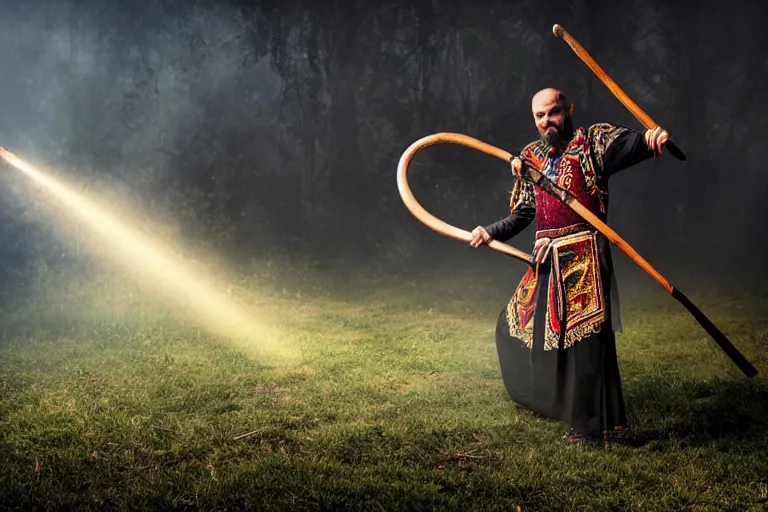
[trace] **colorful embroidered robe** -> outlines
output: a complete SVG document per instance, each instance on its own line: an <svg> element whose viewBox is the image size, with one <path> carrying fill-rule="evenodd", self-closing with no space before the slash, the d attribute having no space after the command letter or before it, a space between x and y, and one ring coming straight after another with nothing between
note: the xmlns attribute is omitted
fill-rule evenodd
<svg viewBox="0 0 768 512"><path fill-rule="evenodd" d="M504 241L510 239L536 219L537 237L550 236L553 240L549 256L542 265L533 265L525 274L508 304L499 314L496 331L496 341L502 378L510 398L520 405L544 417L561 420L581 434L594 435L627 424L616 352L615 335L618 308L614 307L615 294L609 242L567 206L529 183L517 182L511 196L509 216L485 228L493 239ZM608 207L607 183L609 176L653 156L641 132L602 123L585 128L576 129L572 141L563 152L552 152L541 140L530 144L522 150L558 185L571 191L579 201L605 221Z"/></svg>
<svg viewBox="0 0 768 512"><path fill-rule="evenodd" d="M601 265L599 235L593 227L567 205L528 182L517 181L510 197L510 217L486 228L493 238L505 241L526 227L536 217L536 238L548 237L553 240L550 251L551 268L544 282L539 278L538 267L534 265L526 272L507 306L507 319L511 336L521 339L530 349L533 342L533 320L537 301L536 286L547 286L546 323L543 350L565 349L603 328L608 308ZM571 141L563 151L556 151L541 140L530 143L520 153L529 159L556 185L571 192L577 200L602 220L606 222L608 205L607 180L611 175L651 156L641 133L624 127L600 123L587 128L577 128Z"/></svg>

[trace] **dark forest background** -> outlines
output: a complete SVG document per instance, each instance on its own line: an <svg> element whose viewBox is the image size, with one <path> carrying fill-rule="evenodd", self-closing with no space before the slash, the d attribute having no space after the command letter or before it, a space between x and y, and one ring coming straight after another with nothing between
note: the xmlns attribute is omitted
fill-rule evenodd
<svg viewBox="0 0 768 512"><path fill-rule="evenodd" d="M399 156L414 140L439 131L461 132L513 152L537 137L530 109L531 96L546 85L563 88L576 103L576 124L604 121L643 128L563 41L552 36L552 24L561 23L645 111L668 131L690 159L682 164L666 154L615 176L611 183L610 225L672 281L743 278L754 284L765 276L768 119L765 87L768 69L767 2L569 1L492 1L312 2L46 1L2 2L0 19L0 145L94 191L105 190L131 202L146 218L158 220L152 232L221 257L246 273L252 259L280 256L285 262L312 261L327 272L461 269L484 274L509 269L512 284L523 267L503 256L472 248L429 230L404 208L394 180ZM441 145L420 152L410 168L410 184L418 200L437 217L466 230L505 217L512 178L505 163L469 148ZM40 214L46 202L26 178L4 165L0 180L0 273L6 297L21 289L41 265L62 268L89 259L78 247L78 225ZM532 240L530 229L510 243L528 251Z"/></svg>

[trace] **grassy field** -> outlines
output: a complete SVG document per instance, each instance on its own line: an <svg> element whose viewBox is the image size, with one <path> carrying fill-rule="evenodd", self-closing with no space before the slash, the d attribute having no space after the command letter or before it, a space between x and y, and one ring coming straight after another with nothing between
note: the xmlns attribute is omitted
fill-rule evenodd
<svg viewBox="0 0 768 512"><path fill-rule="evenodd" d="M613 445L566 446L560 438L564 425L527 415L507 399L500 377L493 338L496 317L512 290L495 283L428 277L421 279L368 279L343 289L312 280L284 287L257 277L247 285L257 292L259 305L282 330L282 341L298 356L292 360L268 361L185 323L147 302L111 300L88 298L86 284L64 300L53 291L4 312L0 356L0 504L2 509L391 510L698 510L725 511L768 510L768 388L762 375L746 380L681 306L661 291L623 293L624 332L617 340L633 437ZM765 350L768 332L764 297L714 294L688 294L764 373L768 368Z"/></svg>

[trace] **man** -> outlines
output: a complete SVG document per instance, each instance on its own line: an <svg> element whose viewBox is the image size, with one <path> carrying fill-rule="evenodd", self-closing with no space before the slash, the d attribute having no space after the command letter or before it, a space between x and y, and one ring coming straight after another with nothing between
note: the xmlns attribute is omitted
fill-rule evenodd
<svg viewBox="0 0 768 512"><path fill-rule="evenodd" d="M570 442L579 442L620 432L627 427L624 402L617 360L614 332L621 329L609 241L571 208L529 182L517 179L511 194L509 216L486 227L479 226L473 230L470 245L477 247L492 240L507 241L536 220L535 242L532 254L533 261L497 321L496 342L503 381L510 396L515 402L539 415L565 422L570 428L563 437ZM572 117L574 106L562 91L547 87L532 98L532 110L540 138L526 146L512 164L519 174L521 159L526 160L561 188L569 190L579 202L605 222L607 218L609 178L616 173L661 153L669 134L659 128L642 132L604 123L574 128Z"/></svg>

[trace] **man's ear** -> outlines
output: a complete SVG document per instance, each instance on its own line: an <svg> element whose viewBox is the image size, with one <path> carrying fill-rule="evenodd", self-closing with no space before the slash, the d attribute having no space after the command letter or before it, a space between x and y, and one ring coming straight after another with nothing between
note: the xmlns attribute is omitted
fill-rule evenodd
<svg viewBox="0 0 768 512"><path fill-rule="evenodd" d="M575 104L572 103L569 108L568 113L569 116L572 116L575 108Z"/></svg>

